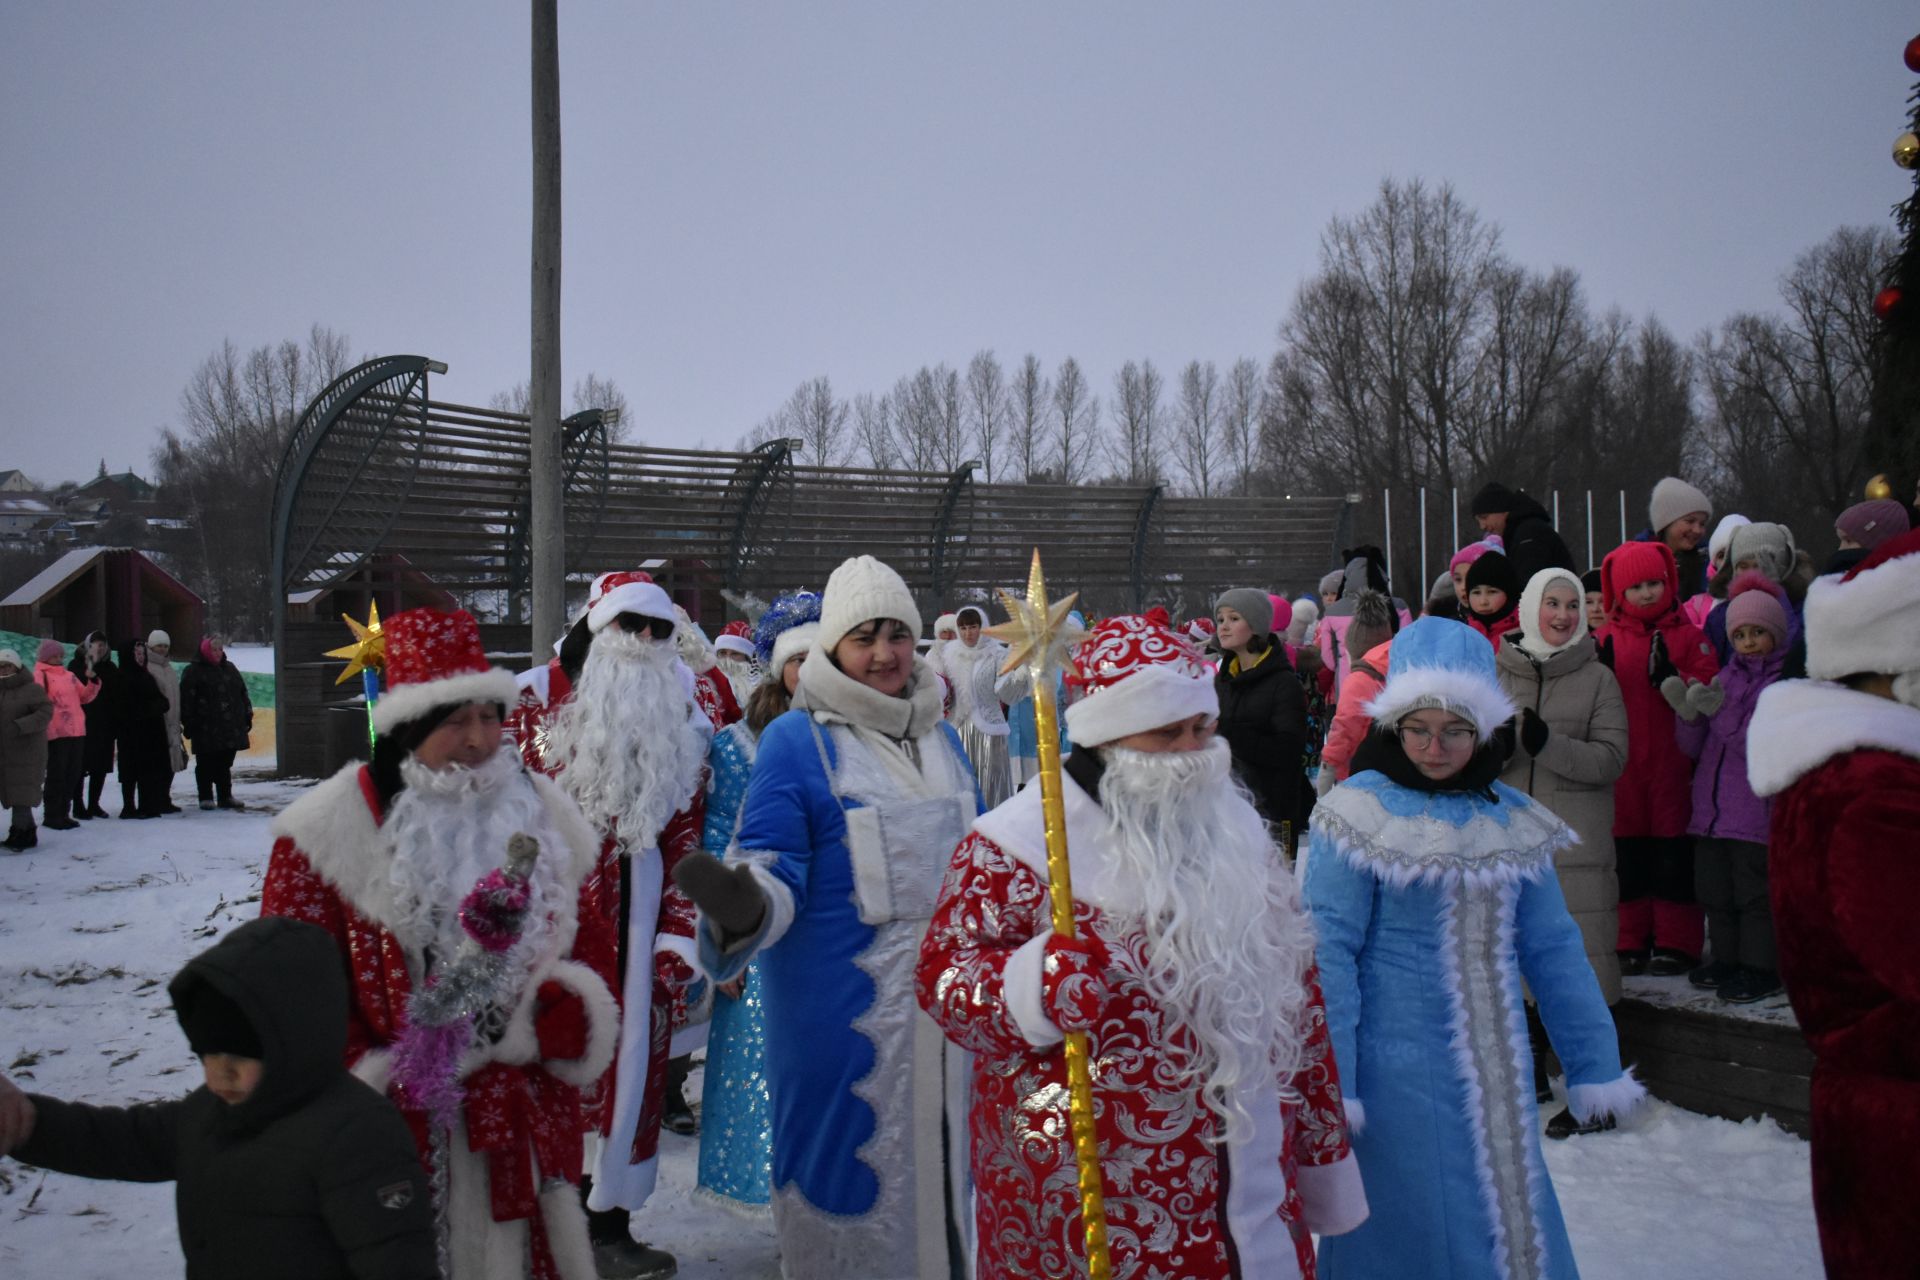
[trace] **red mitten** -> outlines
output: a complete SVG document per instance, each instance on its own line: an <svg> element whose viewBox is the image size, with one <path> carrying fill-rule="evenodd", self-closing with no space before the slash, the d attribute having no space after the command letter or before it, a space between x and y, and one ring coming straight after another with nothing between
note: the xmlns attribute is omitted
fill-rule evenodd
<svg viewBox="0 0 1920 1280"><path fill-rule="evenodd" d="M1099 939L1081 933L1070 939L1054 933L1047 940L1042 971L1043 1004L1049 1018L1064 1032L1088 1031L1097 1025L1112 994L1106 977L1110 964L1109 953Z"/></svg>
<svg viewBox="0 0 1920 1280"><path fill-rule="evenodd" d="M541 984L536 993L535 1031L542 1061L570 1061L582 1057L587 1051L589 1027L585 1004L579 994L558 982L546 981Z"/></svg>

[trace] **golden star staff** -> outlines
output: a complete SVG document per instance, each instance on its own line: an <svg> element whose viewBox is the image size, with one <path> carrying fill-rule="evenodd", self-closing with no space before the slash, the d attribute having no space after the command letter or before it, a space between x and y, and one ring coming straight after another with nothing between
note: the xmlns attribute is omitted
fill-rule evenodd
<svg viewBox="0 0 1920 1280"><path fill-rule="evenodd" d="M1078 593L1056 603L1048 602L1040 555L1035 549L1025 599L1004 591L1000 593L1011 620L988 629L988 634L1009 644L1011 651L1001 675L1025 668L1031 677L1046 844L1053 932L1070 939L1076 933L1068 852L1055 694L1056 672L1066 664L1069 651L1086 633L1068 618ZM1088 1272L1092 1280L1110 1280L1102 1179L1095 1125L1088 1042L1085 1032L1067 1033L1063 1047L1068 1076L1070 1125L1076 1159Z"/></svg>

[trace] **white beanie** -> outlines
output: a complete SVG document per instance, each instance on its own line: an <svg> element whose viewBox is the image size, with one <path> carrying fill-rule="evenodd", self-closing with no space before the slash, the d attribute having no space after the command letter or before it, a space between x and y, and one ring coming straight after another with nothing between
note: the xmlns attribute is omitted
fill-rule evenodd
<svg viewBox="0 0 1920 1280"><path fill-rule="evenodd" d="M922 621L910 590L894 569L868 554L843 561L830 576L823 594L818 647L829 655L847 633L873 619L891 619L903 622L916 637L922 630Z"/></svg>
<svg viewBox="0 0 1920 1280"><path fill-rule="evenodd" d="M771 654L770 673L776 680L780 677L788 660L797 655L806 653L812 646L819 633L819 623L804 623L782 632L775 641Z"/></svg>
<svg viewBox="0 0 1920 1280"><path fill-rule="evenodd" d="M936 620L934 626L934 638L938 639L943 629L951 631L957 636L958 626L957 613L950 612L941 614Z"/></svg>
<svg viewBox="0 0 1920 1280"><path fill-rule="evenodd" d="M1712 512L1712 503L1703 492L1685 480L1675 477L1665 477L1657 483L1650 498L1649 511L1652 531L1657 536L1673 523L1693 513L1700 513L1710 519Z"/></svg>
<svg viewBox="0 0 1920 1280"><path fill-rule="evenodd" d="M156 646L165 646L170 647L171 642L169 634L164 630L156 628L149 633L146 642L149 648Z"/></svg>
<svg viewBox="0 0 1920 1280"><path fill-rule="evenodd" d="M9 665L24 670L25 666L19 653L11 648L0 648L0 665Z"/></svg>
<svg viewBox="0 0 1920 1280"><path fill-rule="evenodd" d="M1708 546L1710 563L1717 569L1721 566L1735 530L1751 523L1748 517L1737 513L1732 513L1724 517L1715 528L1710 538Z"/></svg>

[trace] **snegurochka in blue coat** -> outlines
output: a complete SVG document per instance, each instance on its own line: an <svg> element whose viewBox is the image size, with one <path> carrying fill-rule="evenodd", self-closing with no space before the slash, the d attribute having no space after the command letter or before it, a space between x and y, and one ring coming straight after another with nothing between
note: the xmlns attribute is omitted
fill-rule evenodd
<svg viewBox="0 0 1920 1280"><path fill-rule="evenodd" d="M733 847L725 864L705 853L690 854L675 868L676 881L701 910L699 962L716 982L738 978L756 954L766 997L766 1062L772 1130L772 1208L786 1280L949 1280L970 1250L965 1141L942 1136L965 1134L965 1092L971 1068L916 1002L913 971L950 856L979 812L979 795L957 735L943 720L938 683L914 647L921 624L911 594L893 569L866 555L842 563L826 584L818 632L801 668L794 706L763 731Z"/></svg>
<svg viewBox="0 0 1920 1280"><path fill-rule="evenodd" d="M1351 778L1318 803L1303 894L1315 924L1328 1023L1347 1100L1354 1148L1373 1215L1359 1230L1321 1242L1321 1280L1443 1276L1455 1280L1574 1280L1578 1272L1541 1151L1521 980L1530 988L1567 1075L1571 1111L1581 1121L1628 1112L1644 1098L1644 1088L1622 1069L1614 1025L1553 871L1553 854L1575 840L1564 822L1498 780L1503 753L1491 736L1515 711L1498 683L1493 651L1479 634L1454 621L1421 619L1396 637L1384 688L1367 710L1376 728L1356 755Z"/></svg>

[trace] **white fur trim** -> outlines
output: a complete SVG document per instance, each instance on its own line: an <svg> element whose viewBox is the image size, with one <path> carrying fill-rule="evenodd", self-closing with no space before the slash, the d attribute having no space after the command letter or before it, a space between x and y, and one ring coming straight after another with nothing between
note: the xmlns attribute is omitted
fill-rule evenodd
<svg viewBox="0 0 1920 1280"><path fill-rule="evenodd" d="M1393 728L1403 716L1417 710L1436 706L1472 722L1481 743L1486 743L1498 727L1513 717L1516 708L1498 683L1449 667L1410 666L1390 673L1380 693L1363 708L1376 724Z"/></svg>
<svg viewBox="0 0 1920 1280"><path fill-rule="evenodd" d="M1346 1125L1350 1137L1358 1136L1364 1132L1368 1120L1364 1104L1360 1099L1346 1094L1342 1099Z"/></svg>
<svg viewBox="0 0 1920 1280"><path fill-rule="evenodd" d="M1803 611L1806 641L1808 677L1818 680L1834 680L1861 673L1899 674L1920 669L1920 553L1893 558L1848 580L1836 575L1816 579L1808 588Z"/></svg>
<svg viewBox="0 0 1920 1280"><path fill-rule="evenodd" d="M383 692L373 705L372 720L376 733L386 734L402 723L419 717L440 706L473 702L495 702L510 708L518 700L519 688L513 673L495 667L485 672L471 672L436 680L400 686Z"/></svg>
<svg viewBox="0 0 1920 1280"><path fill-rule="evenodd" d="M563 1280L598 1280L587 1220L581 1205L577 1185L563 1181L540 1191L538 1198L550 1249ZM523 1273L516 1264L512 1280L520 1280Z"/></svg>
<svg viewBox="0 0 1920 1280"><path fill-rule="evenodd" d="M391 1048L377 1047L366 1050L351 1068L351 1074L381 1094L386 1094L391 1082L393 1066L393 1052Z"/></svg>
<svg viewBox="0 0 1920 1280"><path fill-rule="evenodd" d="M1354 1230L1366 1221L1370 1213L1357 1158L1350 1152L1339 1160L1327 1165L1299 1165L1296 1172L1296 1185L1302 1201L1302 1222L1309 1231L1323 1236L1338 1235Z"/></svg>
<svg viewBox="0 0 1920 1280"><path fill-rule="evenodd" d="M1002 972L1003 997L1011 1020L1031 1045L1037 1049L1046 1049L1064 1041L1064 1033L1046 1014L1044 1004L1043 966L1050 930L1031 939L1012 952Z"/></svg>
<svg viewBox="0 0 1920 1280"><path fill-rule="evenodd" d="M796 655L808 653L813 647L819 633L818 623L803 623L781 633L776 639L771 652L770 665L767 675L768 679L779 680L787 661Z"/></svg>
<svg viewBox="0 0 1920 1280"><path fill-rule="evenodd" d="M1080 747L1096 747L1134 733L1150 730L1203 714L1216 718L1219 713L1218 693L1212 680L1183 673L1168 665L1156 664L1142 668L1113 685L1093 689L1067 709L1065 719L1071 741Z"/></svg>
<svg viewBox="0 0 1920 1280"><path fill-rule="evenodd" d="M1904 704L1823 681L1780 681L1762 691L1747 733L1749 783L1757 796L1774 796L1836 756L1860 749L1888 750L1920 761L1920 711Z"/></svg>
<svg viewBox="0 0 1920 1280"><path fill-rule="evenodd" d="M392 847L375 822L359 781L362 765L353 762L308 792L274 819L271 833L277 838L290 838L318 875L341 895L356 912L381 927L392 927L397 918L390 875ZM556 906L556 939L563 952L571 946L577 922L577 887L596 861L601 843L573 800L542 774L527 773L554 826L568 843L566 875L572 889Z"/></svg>
<svg viewBox="0 0 1920 1280"><path fill-rule="evenodd" d="M752 658L756 651L751 639L733 634L723 634L713 642L713 648L719 652L732 652Z"/></svg>
<svg viewBox="0 0 1920 1280"><path fill-rule="evenodd" d="M1351 779L1333 789L1314 809L1314 828L1328 838L1337 853L1350 864L1396 889L1416 884L1446 885L1457 881L1478 889L1537 880L1551 872L1555 853L1577 842L1577 835L1546 808L1497 782L1500 818L1483 812L1461 825L1434 820L1419 812L1403 815L1388 810L1372 787Z"/></svg>
<svg viewBox="0 0 1920 1280"><path fill-rule="evenodd" d="M678 625L672 600L657 583L627 582L605 594L588 609L587 616L589 631L595 633L602 631L620 614L629 612Z"/></svg>
<svg viewBox="0 0 1920 1280"><path fill-rule="evenodd" d="M598 974L580 963L560 960L540 977L559 984L580 997L585 1005L588 1033L586 1050L579 1058L570 1060L547 1060L544 1065L549 1072L566 1083L585 1089L598 1080L612 1062L620 1025L620 1012L614 997Z"/></svg>
<svg viewBox="0 0 1920 1280"><path fill-rule="evenodd" d="M1568 1104L1574 1118L1584 1124L1600 1116L1609 1116L1619 1119L1628 1118L1643 1104L1647 1096L1646 1088L1634 1077L1633 1070L1629 1068L1615 1081L1599 1084L1570 1084L1568 1088Z"/></svg>

